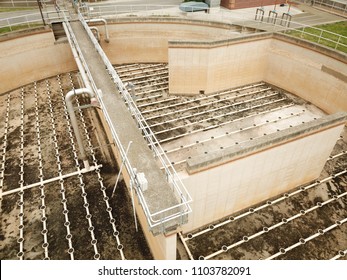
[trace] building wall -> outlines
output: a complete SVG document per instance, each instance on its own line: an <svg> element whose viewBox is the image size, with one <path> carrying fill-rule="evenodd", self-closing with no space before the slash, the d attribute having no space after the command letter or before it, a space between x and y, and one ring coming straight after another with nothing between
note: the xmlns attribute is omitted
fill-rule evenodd
<svg viewBox="0 0 347 280"><path fill-rule="evenodd" d="M221 0L221 6L222 6L229 9L239 9L244 8L257 7L270 5L274 5L275 3L280 4L288 2L285 0L276 0L278 1L272 0Z"/></svg>
<svg viewBox="0 0 347 280"><path fill-rule="evenodd" d="M183 177L183 182L193 198L192 209L188 224L183 226L183 231L188 232L204 225L225 217L245 208L290 190L297 186L314 180L318 177L344 126L344 121L336 126L326 128L296 139L291 138L280 144L264 150L235 159L227 163Z"/></svg>

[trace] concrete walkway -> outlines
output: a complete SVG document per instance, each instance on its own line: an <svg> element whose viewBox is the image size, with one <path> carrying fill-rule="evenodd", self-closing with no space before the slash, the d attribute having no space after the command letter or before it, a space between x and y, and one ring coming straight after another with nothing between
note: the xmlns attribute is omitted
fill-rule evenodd
<svg viewBox="0 0 347 280"><path fill-rule="evenodd" d="M105 65L96 51L92 43L82 25L78 20L70 23L77 40L83 56L87 63L97 88L101 89L102 93L102 99L116 132L125 150L129 142L133 142L128 153L128 157L132 167L137 169L137 172L143 172L148 182L148 190L144 192L144 196L149 208L150 212L153 213L163 210L178 204L177 200L174 196L172 191L163 173L160 169L156 161L152 152L149 148L140 131L125 104L120 94L105 68ZM156 227L153 232L158 233L164 229L161 227ZM170 230L175 229L175 224L170 223L170 225L166 224L164 226L171 226Z"/></svg>

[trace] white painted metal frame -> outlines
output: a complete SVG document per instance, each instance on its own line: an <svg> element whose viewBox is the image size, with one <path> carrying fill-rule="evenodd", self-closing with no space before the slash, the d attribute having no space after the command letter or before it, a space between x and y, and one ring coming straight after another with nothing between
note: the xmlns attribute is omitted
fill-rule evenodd
<svg viewBox="0 0 347 280"><path fill-rule="evenodd" d="M139 200L145 213L150 228L153 228L157 226L163 226L164 223L175 219L183 219L184 216L191 212L191 208L189 204L192 200L189 194L178 175L174 169L166 155L162 155L163 151L160 145L156 139L153 133L148 126L145 120L142 116L130 94L126 89L121 80L88 26L80 12L79 14L79 19L83 25L90 39L94 45L96 50L105 64L106 68L127 104L130 111L135 117L138 126L145 136L155 156L164 167L165 173L175 195L180 202L173 206L157 212L153 213L149 210L145 197L140 188L136 188ZM76 39L74 37L71 28L67 28L72 32L67 36L71 36L74 41L74 45L78 51L81 60L94 91L97 97L111 131L113 137L122 157L126 158L124 164L130 176L134 186L138 186L135 172L131 165L122 145L114 128L98 90L93 80L87 64L84 59L81 52ZM67 18L64 20L68 26L69 24ZM161 218L164 214L165 218ZM168 214L173 212L173 214Z"/></svg>

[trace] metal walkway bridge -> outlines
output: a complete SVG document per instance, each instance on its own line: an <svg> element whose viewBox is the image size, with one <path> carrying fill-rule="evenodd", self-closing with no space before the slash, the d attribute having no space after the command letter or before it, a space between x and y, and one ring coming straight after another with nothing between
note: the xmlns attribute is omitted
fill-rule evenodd
<svg viewBox="0 0 347 280"><path fill-rule="evenodd" d="M111 64L82 15L78 12L78 20L69 20L66 16L63 22L64 29L84 84L84 88L75 91L69 94L77 94L88 93L93 104L93 100L98 104L109 127L118 156L118 161L121 171L123 166L123 176L128 184L131 196L135 193L145 215L149 228L154 235L173 231L182 224L186 223L191 209L189 205L191 198L162 149L156 138L138 109L134 101ZM83 143L79 148L83 161ZM73 108L70 114L70 119L74 118ZM75 132L77 139L79 134L77 125ZM159 167L164 166L164 172ZM84 163L88 167L89 163Z"/></svg>

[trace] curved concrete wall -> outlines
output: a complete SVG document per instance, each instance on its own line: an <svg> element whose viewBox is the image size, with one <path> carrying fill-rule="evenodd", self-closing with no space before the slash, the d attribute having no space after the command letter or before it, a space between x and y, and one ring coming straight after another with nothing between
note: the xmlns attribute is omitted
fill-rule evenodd
<svg viewBox="0 0 347 280"><path fill-rule="evenodd" d="M0 75L1 79L0 88L0 94L38 80L77 69L75 62L68 44L54 44L55 40L51 31L40 30L39 32L29 33L13 38L2 37L0 41Z"/></svg>
<svg viewBox="0 0 347 280"><path fill-rule="evenodd" d="M101 44L110 60L113 64L144 62L152 62L168 63L168 40L184 40L187 38L192 38L199 41L213 40L230 37L231 32L230 29L234 28L233 33L237 33L237 27L233 27L229 24L211 23L193 20L151 18L147 19L138 18L130 19L126 18L110 24L108 26L110 38L110 43L101 42ZM67 43L55 44L53 33L49 30L39 29L39 30L16 33L0 37L0 74L2 79L0 86L0 94L29 83L33 81L42 79L77 69L76 65L69 46ZM103 39L105 37L103 25L98 26Z"/></svg>
<svg viewBox="0 0 347 280"><path fill-rule="evenodd" d="M347 56L339 55L328 49L320 46L299 40L293 39L290 37L281 35L277 35L272 41L268 51L267 70L265 74L264 80L272 84L282 88L310 102L328 113L334 113L347 110Z"/></svg>
<svg viewBox="0 0 347 280"><path fill-rule="evenodd" d="M233 87L255 82L264 81L291 92L315 105L328 113L333 113L341 111L347 111L347 56L321 46L279 34L260 34L246 37L206 43L202 42L169 42L169 88L171 94L199 94L202 90L207 94Z"/></svg>
<svg viewBox="0 0 347 280"><path fill-rule="evenodd" d="M173 40L186 40L187 38L199 41L208 41L226 38L230 38L231 33L230 28L237 28L227 24L213 23L215 24L199 21L192 21L177 19L149 19L144 18L124 19L108 25L110 40L110 44L101 43L112 64L158 62L168 62L168 41ZM99 29L103 35L103 27Z"/></svg>

